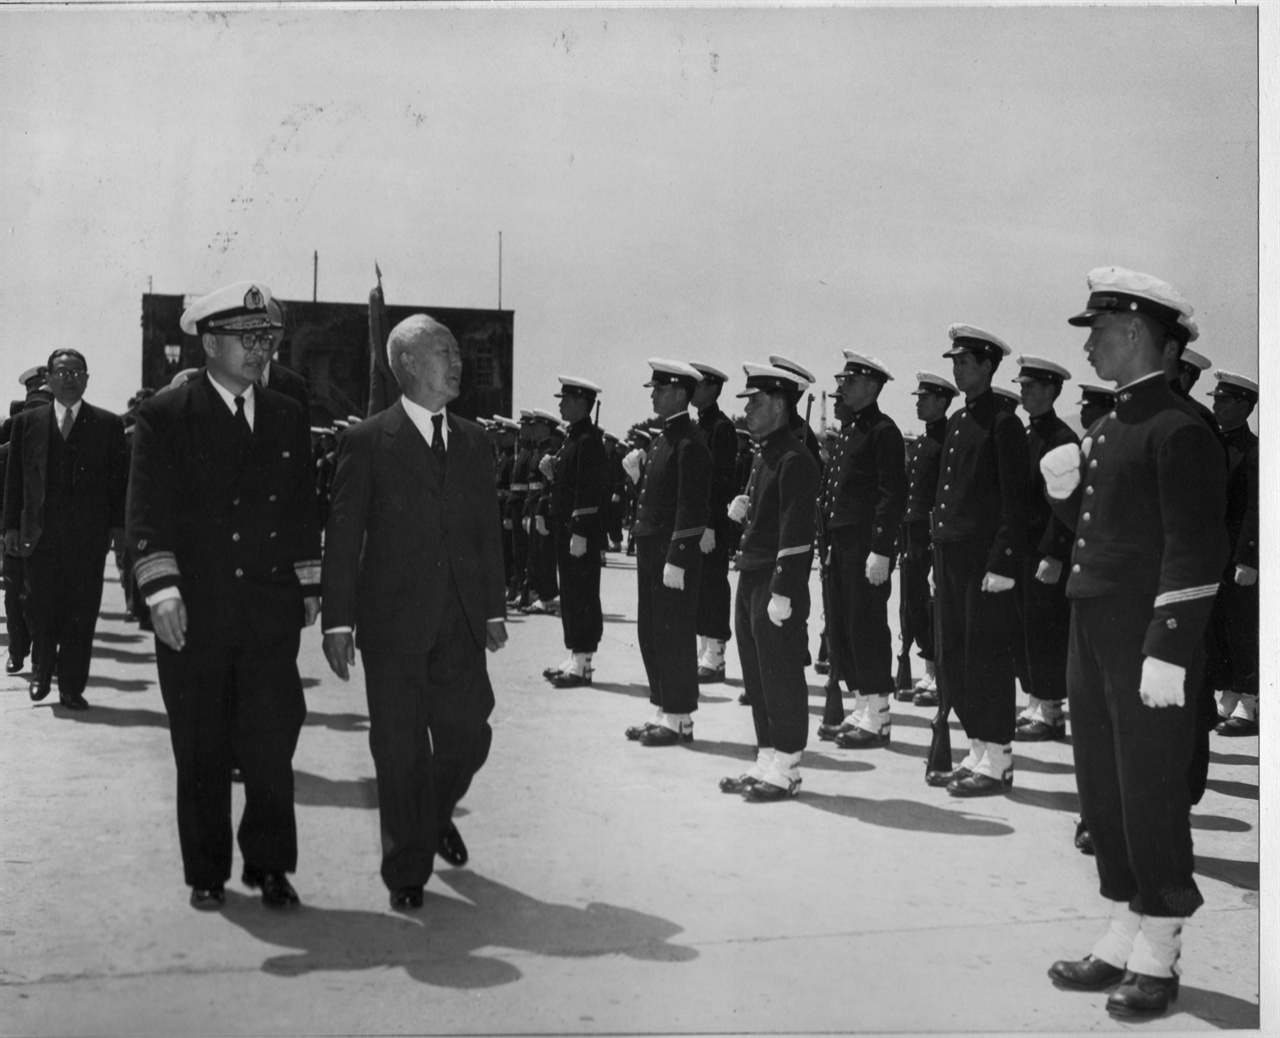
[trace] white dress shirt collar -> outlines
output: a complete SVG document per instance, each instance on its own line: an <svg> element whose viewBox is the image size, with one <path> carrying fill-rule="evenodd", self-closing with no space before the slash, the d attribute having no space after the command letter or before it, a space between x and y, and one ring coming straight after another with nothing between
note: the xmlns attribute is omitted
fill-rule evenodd
<svg viewBox="0 0 1280 1038"><path fill-rule="evenodd" d="M222 398L224 402L234 416L236 410L236 395L224 387L206 371L206 377L218 396ZM241 395L244 401L244 412L250 429L254 429L254 421L256 409L255 402L254 388L251 384Z"/></svg>
<svg viewBox="0 0 1280 1038"><path fill-rule="evenodd" d="M68 408L60 402L54 400L54 412L55 424L60 428L65 418ZM78 417L81 408L83 404L83 398L70 407L73 424Z"/></svg>
<svg viewBox="0 0 1280 1038"><path fill-rule="evenodd" d="M441 434L447 452L449 440L449 430L447 418L447 407L436 411L432 411L414 402L403 395L401 399L407 415L419 431L429 446L432 442L433 434L433 416L440 415L445 417L441 424Z"/></svg>

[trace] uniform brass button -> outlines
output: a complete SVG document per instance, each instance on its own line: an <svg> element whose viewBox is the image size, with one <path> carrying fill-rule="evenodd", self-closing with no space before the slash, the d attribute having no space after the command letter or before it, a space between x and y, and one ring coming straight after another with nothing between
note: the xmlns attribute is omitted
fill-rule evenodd
<svg viewBox="0 0 1280 1038"><path fill-rule="evenodd" d="M1087 486L1085 490L1086 495L1092 495L1094 492L1094 488L1091 486Z"/></svg>
<svg viewBox="0 0 1280 1038"><path fill-rule="evenodd" d="M277 495L273 494L272 493L269 497L269 501L274 503L277 499Z"/></svg>
<svg viewBox="0 0 1280 1038"><path fill-rule="evenodd" d="M1166 621L1166 627L1169 629L1176 629L1178 625L1175 618L1170 617Z"/></svg>
<svg viewBox="0 0 1280 1038"><path fill-rule="evenodd" d="M1090 512L1085 512L1082 516L1083 521L1090 521L1091 517Z"/></svg>
<svg viewBox="0 0 1280 1038"><path fill-rule="evenodd" d="M232 540L237 543L240 539L240 533L236 532L232 534Z"/></svg>
<svg viewBox="0 0 1280 1038"><path fill-rule="evenodd" d="M1075 564L1072 568L1072 572L1077 573L1081 572L1081 568L1079 564Z"/></svg>
<svg viewBox="0 0 1280 1038"><path fill-rule="evenodd" d="M233 505L238 506L240 502L240 500L237 496L237 498L233 499Z"/></svg>
<svg viewBox="0 0 1280 1038"><path fill-rule="evenodd" d="M275 531L271 531L269 535L271 538L275 538L277 536L277 532Z"/></svg>
<svg viewBox="0 0 1280 1038"><path fill-rule="evenodd" d="M1090 469L1094 469L1097 467L1097 463L1096 459L1090 461L1089 465Z"/></svg>
<svg viewBox="0 0 1280 1038"><path fill-rule="evenodd" d="M243 577L244 571L240 568L236 568L235 574L237 578Z"/></svg>
<svg viewBox="0 0 1280 1038"><path fill-rule="evenodd" d="M1077 546L1084 547L1086 543L1084 538L1080 538L1077 542Z"/></svg>
<svg viewBox="0 0 1280 1038"><path fill-rule="evenodd" d="M1099 435L1097 439L1097 443L1101 444L1105 443L1106 439L1106 435Z"/></svg>

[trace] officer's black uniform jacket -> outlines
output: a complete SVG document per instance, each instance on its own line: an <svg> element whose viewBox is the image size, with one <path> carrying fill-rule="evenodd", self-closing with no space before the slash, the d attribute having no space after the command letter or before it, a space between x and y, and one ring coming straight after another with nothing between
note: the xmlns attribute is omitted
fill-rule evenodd
<svg viewBox="0 0 1280 1038"><path fill-rule="evenodd" d="M505 503L504 515L516 525L520 525L524 514L524 507L529 487L529 467L532 456L532 451L528 444L521 443L518 447L513 459L509 487L509 494Z"/></svg>
<svg viewBox="0 0 1280 1038"><path fill-rule="evenodd" d="M511 495L511 487L514 464L514 452L500 447L496 454L495 484L499 505L500 516L506 517L507 505Z"/></svg>
<svg viewBox="0 0 1280 1038"><path fill-rule="evenodd" d="M243 447L235 417L204 376L144 401L137 412L127 504L127 537L140 590L145 597L171 585L179 588L188 614L188 641L203 644L269 643L302 626L302 597L320 595L320 539L314 478L311 471L308 420L298 402L270 389L256 388L252 446Z"/></svg>
<svg viewBox="0 0 1280 1038"><path fill-rule="evenodd" d="M711 480L708 502L709 519L707 524L714 531L718 548L724 544L732 526L726 510L738 491L734 482L737 456L737 437L732 423L717 404L713 403L699 414L697 425L710 452L712 461Z"/></svg>
<svg viewBox="0 0 1280 1038"><path fill-rule="evenodd" d="M1232 552L1231 565L1241 565L1256 569L1259 567L1259 506L1258 502L1259 480L1259 440L1246 423L1224 434L1228 449L1228 472L1226 521Z"/></svg>
<svg viewBox="0 0 1280 1038"><path fill-rule="evenodd" d="M1028 499L1028 551L1064 562L1070 557L1073 532L1051 509L1045 491L1045 481L1040 468L1040 460L1050 451L1067 443L1079 444L1079 439L1071 428L1050 408L1046 413L1031 419L1026 439L1031 479L1031 493Z"/></svg>
<svg viewBox="0 0 1280 1038"><path fill-rule="evenodd" d="M602 432L588 416L568 426L566 438L556 457L555 479L550 488L550 512L558 526L565 525L571 534L587 537L589 550L602 550L604 540L604 525L601 509L610 494L610 472Z"/></svg>
<svg viewBox="0 0 1280 1038"><path fill-rule="evenodd" d="M685 568L695 564L700 556L699 542L708 520L708 501L712 463L710 453L686 411L667 419L661 433L655 437L650 447L640 484L633 536L670 539L665 563Z"/></svg>
<svg viewBox="0 0 1280 1038"><path fill-rule="evenodd" d="M807 589L813 556L816 527L816 510L814 506L821 478L817 463L789 428L780 427L760 441L746 493L750 500L740 547L734 563L740 571L773 568L770 593L792 598Z"/></svg>
<svg viewBox="0 0 1280 1038"><path fill-rule="evenodd" d="M750 477L755 457L755 453L748 439L745 446L738 450L735 460L735 467L734 480L736 491L735 495L745 493Z"/></svg>
<svg viewBox="0 0 1280 1038"><path fill-rule="evenodd" d="M1019 419L1001 408L989 388L949 417L943 446L931 530L934 543L974 541L989 545L986 571L1017 580L1021 575L1030 479L1025 442L1025 432Z"/></svg>
<svg viewBox="0 0 1280 1038"><path fill-rule="evenodd" d="M555 457L550 436L532 445L528 462L528 483L523 505L523 515L532 518L538 515L549 516L550 512L549 482L542 471L541 462L544 457Z"/></svg>
<svg viewBox="0 0 1280 1038"><path fill-rule="evenodd" d="M1082 443L1081 484L1067 500L1050 502L1054 510L1076 533L1067 588L1068 598L1120 596L1136 599L1135 607L1152 609L1143 648L1145 654L1186 668L1200 644L1228 555L1225 521L1226 467L1220 447L1208 428L1179 405L1163 376L1153 375L1118 390L1116 409L1093 424Z"/></svg>
<svg viewBox="0 0 1280 1038"><path fill-rule="evenodd" d="M831 541L841 549L869 540L871 553L889 557L896 555L899 526L905 510L907 494L904 441L896 423L879 409L875 401L854 414L841 431L826 469L821 520Z"/></svg>
<svg viewBox="0 0 1280 1038"><path fill-rule="evenodd" d="M910 466L906 505L902 522L928 522L936 497L943 441L947 422L945 417L926 424L924 436L916 440Z"/></svg>
<svg viewBox="0 0 1280 1038"><path fill-rule="evenodd" d="M799 414L793 413L790 420L790 428L795 437L806 447L819 467L820 475L824 467L821 454L821 445L811 427Z"/></svg>

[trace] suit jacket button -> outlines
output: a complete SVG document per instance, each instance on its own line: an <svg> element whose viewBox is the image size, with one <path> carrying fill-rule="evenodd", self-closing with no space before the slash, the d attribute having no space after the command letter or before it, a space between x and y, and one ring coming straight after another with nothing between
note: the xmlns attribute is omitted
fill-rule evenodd
<svg viewBox="0 0 1280 1038"><path fill-rule="evenodd" d="M240 533L236 532L232 534L232 540L237 543L240 539Z"/></svg>
<svg viewBox="0 0 1280 1038"><path fill-rule="evenodd" d="M235 572L236 577L239 578L243 577L244 573L243 568L237 568Z"/></svg>
<svg viewBox="0 0 1280 1038"><path fill-rule="evenodd" d="M1178 625L1176 619L1171 617L1166 620L1166 627L1169 629L1176 629Z"/></svg>
<svg viewBox="0 0 1280 1038"><path fill-rule="evenodd" d="M1077 573L1081 572L1081 567L1078 563L1072 566L1072 573Z"/></svg>

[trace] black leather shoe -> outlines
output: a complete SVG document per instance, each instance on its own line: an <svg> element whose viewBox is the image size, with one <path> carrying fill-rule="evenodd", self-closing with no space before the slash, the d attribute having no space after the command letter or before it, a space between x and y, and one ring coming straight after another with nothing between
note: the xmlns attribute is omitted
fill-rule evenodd
<svg viewBox="0 0 1280 1038"><path fill-rule="evenodd" d="M17 674L24 668L25 657L9 653L6 662L6 673L10 675Z"/></svg>
<svg viewBox="0 0 1280 1038"><path fill-rule="evenodd" d="M263 869L257 866L246 864L243 869L241 879L243 884L252 889L261 889L263 904L270 908L280 909L298 906L301 901L283 871Z"/></svg>
<svg viewBox="0 0 1280 1038"><path fill-rule="evenodd" d="M699 684L724 682L725 678L725 668L722 664L719 668L711 668L699 666L697 670L697 679Z"/></svg>
<svg viewBox="0 0 1280 1038"><path fill-rule="evenodd" d="M751 703L748 695L745 691L739 694L738 701L739 705L751 706Z"/></svg>
<svg viewBox="0 0 1280 1038"><path fill-rule="evenodd" d="M1253 736L1258 734L1259 728L1256 720L1250 720L1243 717L1231 716L1216 726L1215 731L1219 735L1231 737Z"/></svg>
<svg viewBox="0 0 1280 1038"><path fill-rule="evenodd" d="M1083 819L1078 819L1074 841L1074 846L1083 853L1087 855L1095 855L1094 841Z"/></svg>
<svg viewBox="0 0 1280 1038"><path fill-rule="evenodd" d="M1107 1012L1113 1016L1125 1018L1157 1016L1164 1013L1172 1002L1177 1000L1179 981L1178 976L1157 977L1126 971L1119 987L1109 997L1106 1004Z"/></svg>
<svg viewBox="0 0 1280 1038"><path fill-rule="evenodd" d="M1016 727L1014 737L1015 741L1026 741L1031 742L1060 740L1065 738L1066 731L1065 724L1052 725L1036 720L1029 720L1028 722Z"/></svg>
<svg viewBox="0 0 1280 1038"><path fill-rule="evenodd" d="M842 731L842 724L829 724L824 722L818 726L816 733L819 739L829 741L835 741Z"/></svg>
<svg viewBox="0 0 1280 1038"><path fill-rule="evenodd" d="M681 743L693 741L692 729L685 731L677 732L664 725L652 725L640 734L638 741L643 745L652 747L677 745Z"/></svg>
<svg viewBox="0 0 1280 1038"><path fill-rule="evenodd" d="M905 689L897 689L894 694L894 700L901 702L914 702L914 698L917 693L914 688L907 688Z"/></svg>
<svg viewBox="0 0 1280 1038"><path fill-rule="evenodd" d="M840 733L835 740L837 746L841 748L854 749L866 749L887 746L890 742L890 729L886 728L880 733L873 733L860 728L854 728Z"/></svg>
<svg viewBox="0 0 1280 1038"><path fill-rule="evenodd" d="M239 765L232 765L230 772L230 779L232 783L236 783L243 784L244 780L243 772Z"/></svg>
<svg viewBox="0 0 1280 1038"><path fill-rule="evenodd" d="M451 865L458 867L464 866L467 862L469 857L466 846L455 824L451 823L439 832L437 851L442 858Z"/></svg>
<svg viewBox="0 0 1280 1038"><path fill-rule="evenodd" d="M1008 779L997 779L982 774L974 773L962 778L954 780L945 787L950 795L960 797L974 797L995 795L1003 793L1012 785L1012 772L1008 772Z"/></svg>
<svg viewBox="0 0 1280 1038"><path fill-rule="evenodd" d="M765 781L757 782L746 789L742 794L744 800L752 802L772 802L781 801L796 797L799 792L802 780L796 779L786 787L781 787Z"/></svg>
<svg viewBox="0 0 1280 1038"><path fill-rule="evenodd" d="M719 781L719 790L724 793L730 793L743 794L751 787L759 783L759 780L745 774L735 777L725 777Z"/></svg>
<svg viewBox="0 0 1280 1038"><path fill-rule="evenodd" d="M654 722L646 722L640 725L636 725L626 728L624 733L627 739L633 741L638 741L645 731L656 726Z"/></svg>
<svg viewBox="0 0 1280 1038"><path fill-rule="evenodd" d="M562 673L563 673L562 669L558 667L548 667L543 670L542 675L544 679L549 680Z"/></svg>
<svg viewBox="0 0 1280 1038"><path fill-rule="evenodd" d="M1047 973L1057 986L1080 990L1096 991L1105 989L1119 983L1125 975L1126 971L1090 954L1081 960L1061 960L1054 963Z"/></svg>
<svg viewBox="0 0 1280 1038"><path fill-rule="evenodd" d="M589 671L581 675L559 672L548 679L552 686L558 688L570 688L586 686L591 686L593 682L592 673Z"/></svg>
<svg viewBox="0 0 1280 1038"><path fill-rule="evenodd" d="M36 702L44 700L50 693L52 685L52 673L37 673L32 676L29 686L29 694L31 701Z"/></svg>
<svg viewBox="0 0 1280 1038"><path fill-rule="evenodd" d="M69 693L67 694L60 694L59 700L61 705L69 709L77 711L84 711L89 709L89 705L81 693Z"/></svg>
<svg viewBox="0 0 1280 1038"><path fill-rule="evenodd" d="M201 911L215 911L221 909L225 903L225 893L223 884L208 888L193 888L190 897L190 906Z"/></svg>
<svg viewBox="0 0 1280 1038"><path fill-rule="evenodd" d="M830 662L827 660L819 660L814 663L813 668L816 673L825 675L830 673Z"/></svg>
<svg viewBox="0 0 1280 1038"><path fill-rule="evenodd" d="M421 908L424 902L424 887L420 885L411 885L399 888L390 893L390 905L393 910L415 910Z"/></svg>
<svg viewBox="0 0 1280 1038"><path fill-rule="evenodd" d="M927 785L934 787L947 787L954 781L966 778L972 775L972 771L966 767L960 766L948 771L938 770L927 770L925 780Z"/></svg>
<svg viewBox="0 0 1280 1038"><path fill-rule="evenodd" d="M915 693L912 699L913 705L919 707L937 707L939 702L937 690L926 689Z"/></svg>

